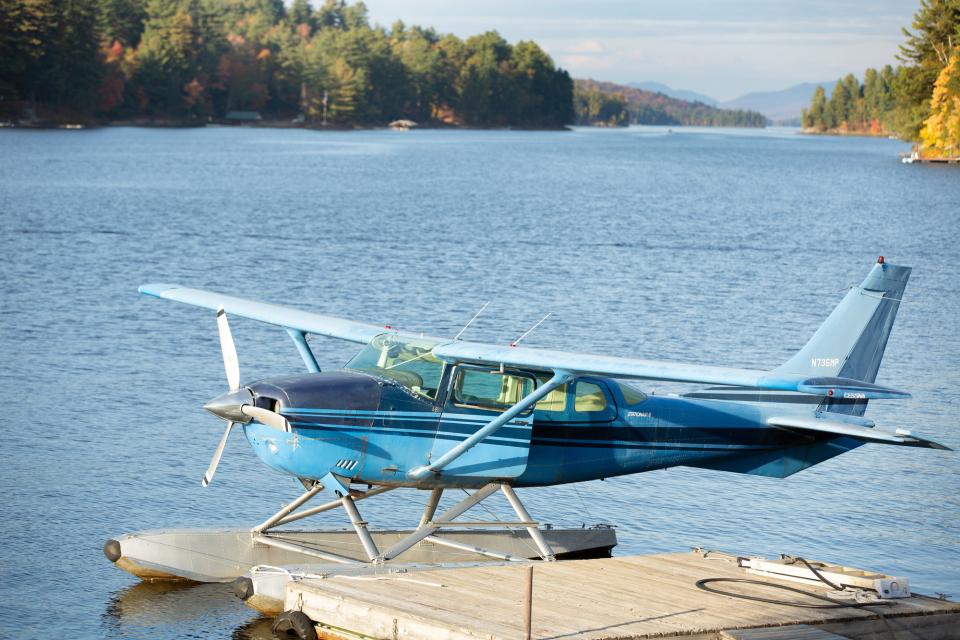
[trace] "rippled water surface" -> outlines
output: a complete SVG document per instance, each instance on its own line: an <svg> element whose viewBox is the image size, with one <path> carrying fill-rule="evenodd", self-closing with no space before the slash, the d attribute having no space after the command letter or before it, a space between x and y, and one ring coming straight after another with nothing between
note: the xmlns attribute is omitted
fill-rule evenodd
<svg viewBox="0 0 960 640"><path fill-rule="evenodd" d="M136 285L150 281L177 282L450 336L488 299L494 301L469 337L507 343L548 312L554 315L527 340L531 345L748 367L774 367L805 341L851 284L861 281L878 254L915 267L878 381L915 393L909 402L873 402L867 414L885 428L906 427L960 450L960 350L960 172L957 167L901 166L896 157L906 146L889 140L797 137L792 131L580 130L573 132L376 131L344 133L229 128L154 130L122 128L87 131L0 131L0 375L6 431L0 468L0 637L263 637L267 627L221 585L179 587L144 585L107 563L99 549L106 538L128 531L174 526L253 525L298 492L291 480L259 464L240 437L231 440L213 486L202 490L199 481L223 427L200 406L226 388L212 313L137 295ZM909 576L916 591L960 594L960 453L868 445L784 480L682 468L522 493L534 516L556 524L615 522L624 554L681 550L694 545L747 554L791 553ZM245 380L303 369L283 331L238 318L232 323ZM363 503L364 515L375 524L412 525L421 499L396 493ZM343 364L354 347L321 339L312 341L322 365Z"/></svg>

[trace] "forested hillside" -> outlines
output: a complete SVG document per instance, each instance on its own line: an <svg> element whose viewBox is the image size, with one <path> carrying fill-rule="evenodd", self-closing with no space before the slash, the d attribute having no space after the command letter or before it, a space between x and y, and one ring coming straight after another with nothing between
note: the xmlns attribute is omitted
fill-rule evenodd
<svg viewBox="0 0 960 640"><path fill-rule="evenodd" d="M328 0L317 10L304 0L285 6L282 0L0 0L0 117L55 122L136 120L181 124L221 118L229 112L255 112L267 119L348 126L385 123L398 118L480 126L560 127L572 121L572 81L535 42L508 43L494 31L465 39L398 22L387 28L370 24L364 4Z"/></svg>
<svg viewBox="0 0 960 640"><path fill-rule="evenodd" d="M586 125L620 126L630 124L712 126L764 127L767 119L761 114L753 111L720 109L697 102L689 102L657 93L614 83L579 79L575 81L574 106L577 124Z"/></svg>
<svg viewBox="0 0 960 640"><path fill-rule="evenodd" d="M960 0L922 0L909 29L903 28L905 40L897 57L901 64L895 69L888 65L881 70L867 69L862 84L851 74L837 82L830 97L821 88L813 94L809 109L804 110L802 120L805 130L816 133L868 133L884 135L888 132L896 132L901 138L919 143L925 155L960 157Z"/></svg>

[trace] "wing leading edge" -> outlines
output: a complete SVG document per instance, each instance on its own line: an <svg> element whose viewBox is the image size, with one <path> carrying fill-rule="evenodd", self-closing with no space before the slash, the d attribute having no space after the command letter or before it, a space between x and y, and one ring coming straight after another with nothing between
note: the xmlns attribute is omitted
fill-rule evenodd
<svg viewBox="0 0 960 640"><path fill-rule="evenodd" d="M336 338L358 343L368 343L374 337L387 331L384 327L300 310L272 304L240 298L213 292L170 284L143 284L137 290L143 294L214 310L222 306L227 313L240 316L299 331Z"/></svg>

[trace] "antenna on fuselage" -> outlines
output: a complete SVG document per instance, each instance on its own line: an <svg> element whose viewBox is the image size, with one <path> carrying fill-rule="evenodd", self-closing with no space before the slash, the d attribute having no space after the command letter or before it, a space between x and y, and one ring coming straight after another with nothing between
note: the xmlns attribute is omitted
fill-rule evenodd
<svg viewBox="0 0 960 640"><path fill-rule="evenodd" d="M509 347L516 347L519 343L521 341L531 333L552 315L552 313L547 313L544 317L531 327L519 337L517 339L510 343Z"/></svg>
<svg viewBox="0 0 960 640"><path fill-rule="evenodd" d="M454 341L458 340L467 329L482 313L487 307L490 303L490 301L486 301L483 305L476 313L463 327L453 338Z"/></svg>

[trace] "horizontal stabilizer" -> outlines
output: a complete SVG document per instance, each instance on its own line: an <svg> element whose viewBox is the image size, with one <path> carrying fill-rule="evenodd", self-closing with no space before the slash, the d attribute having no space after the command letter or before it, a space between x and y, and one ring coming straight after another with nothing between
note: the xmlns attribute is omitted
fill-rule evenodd
<svg viewBox="0 0 960 640"><path fill-rule="evenodd" d="M910 393L878 385L873 383L846 378L834 377L819 377L806 379L798 385L798 391L805 393L817 395L823 395L838 399L904 399L912 397Z"/></svg>
<svg viewBox="0 0 960 640"><path fill-rule="evenodd" d="M870 442L946 450L951 450L947 447L935 442L914 436L905 431L888 432L846 421L822 419L814 417L791 416L769 418L766 423L771 426L843 436L849 436L865 442Z"/></svg>

